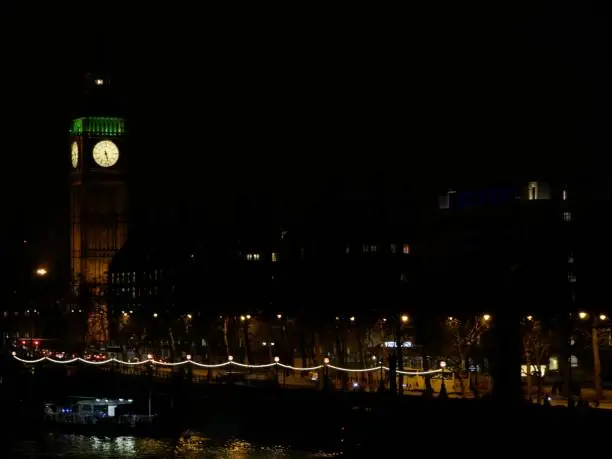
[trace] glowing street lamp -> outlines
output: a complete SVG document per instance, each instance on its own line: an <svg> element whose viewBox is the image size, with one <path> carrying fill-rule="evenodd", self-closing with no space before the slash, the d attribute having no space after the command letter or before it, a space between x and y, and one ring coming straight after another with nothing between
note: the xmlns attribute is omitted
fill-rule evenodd
<svg viewBox="0 0 612 459"><path fill-rule="evenodd" d="M588 318L588 313L584 312L585 311L580 311L578 314L579 318L582 320L584 320Z"/></svg>
<svg viewBox="0 0 612 459"><path fill-rule="evenodd" d="M404 314L404 315L401 316L401 322L403 323L407 323L409 320L409 316Z"/></svg>
<svg viewBox="0 0 612 459"><path fill-rule="evenodd" d="M607 316L604 314L600 314L599 319L601 321L605 321L607 320Z"/></svg>
<svg viewBox="0 0 612 459"><path fill-rule="evenodd" d="M487 314L484 314L483 316L483 320L486 322L490 321L491 319L491 315Z"/></svg>
<svg viewBox="0 0 612 459"><path fill-rule="evenodd" d="M35 274L39 277L44 277L48 274L48 270L46 268L42 267L41 267L37 269L36 268Z"/></svg>

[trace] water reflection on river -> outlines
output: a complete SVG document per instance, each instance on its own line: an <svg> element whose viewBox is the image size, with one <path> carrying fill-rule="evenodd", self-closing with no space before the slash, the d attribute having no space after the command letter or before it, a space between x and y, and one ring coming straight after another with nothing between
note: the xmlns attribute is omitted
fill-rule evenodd
<svg viewBox="0 0 612 459"><path fill-rule="evenodd" d="M194 435L185 437L177 441L161 440L131 437L103 438L72 435L57 435L53 434L34 441L20 441L13 450L11 457L17 458L54 457L68 457L130 458L134 457L149 458L229 458L233 459L252 458L298 458L329 457L338 456L333 453L296 451L287 446L264 446L237 439L217 441L201 436Z"/></svg>

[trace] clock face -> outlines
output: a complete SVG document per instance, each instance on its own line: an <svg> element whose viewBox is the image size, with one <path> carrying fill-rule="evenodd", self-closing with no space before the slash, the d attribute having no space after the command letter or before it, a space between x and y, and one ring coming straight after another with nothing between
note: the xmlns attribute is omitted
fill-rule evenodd
<svg viewBox="0 0 612 459"><path fill-rule="evenodd" d="M110 167L116 164L119 158L119 150L116 144L108 140L104 140L99 142L94 146L93 151L93 157L96 164L102 167Z"/></svg>
<svg viewBox="0 0 612 459"><path fill-rule="evenodd" d="M78 164L78 158L79 154L78 145L76 141L75 140L72 144L71 149L71 159L73 168L76 168Z"/></svg>

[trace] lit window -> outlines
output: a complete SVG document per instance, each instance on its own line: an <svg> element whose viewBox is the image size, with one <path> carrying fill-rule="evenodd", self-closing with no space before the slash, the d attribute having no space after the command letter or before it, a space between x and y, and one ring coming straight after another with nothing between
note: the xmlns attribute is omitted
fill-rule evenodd
<svg viewBox="0 0 612 459"><path fill-rule="evenodd" d="M256 254L253 254L253 258L254 260L258 260L260 259L260 255L258 253L254 253Z"/></svg>
<svg viewBox="0 0 612 459"><path fill-rule="evenodd" d="M528 186L528 191L529 195L528 199L531 200L537 200L538 198L538 183L536 182L530 182Z"/></svg>
<svg viewBox="0 0 612 459"><path fill-rule="evenodd" d="M246 260L250 261L253 260L253 254L249 254L251 253L247 254L246 255Z"/></svg>
<svg viewBox="0 0 612 459"><path fill-rule="evenodd" d="M570 273L568 276L568 279L570 283L575 283L576 281L576 276Z"/></svg>
<svg viewBox="0 0 612 459"><path fill-rule="evenodd" d="M410 248L408 244L403 244L403 254L408 255L410 252Z"/></svg>
<svg viewBox="0 0 612 459"><path fill-rule="evenodd" d="M372 253L376 253L377 251L377 247L376 245L372 245L370 246L370 250Z"/></svg>
<svg viewBox="0 0 612 459"><path fill-rule="evenodd" d="M96 79L95 82L96 85L100 86L104 84L104 80L102 79Z"/></svg>
<svg viewBox="0 0 612 459"><path fill-rule="evenodd" d="M572 217L572 216L571 212L563 212L563 221L567 222L571 221Z"/></svg>
<svg viewBox="0 0 612 459"><path fill-rule="evenodd" d="M346 254L350 253L350 245L348 244L346 244L345 251Z"/></svg>
<svg viewBox="0 0 612 459"><path fill-rule="evenodd" d="M567 200L567 190L563 190L562 193L562 200L565 200L563 201Z"/></svg>
<svg viewBox="0 0 612 459"><path fill-rule="evenodd" d="M279 253L277 252L272 252L272 262L278 262L279 260Z"/></svg>

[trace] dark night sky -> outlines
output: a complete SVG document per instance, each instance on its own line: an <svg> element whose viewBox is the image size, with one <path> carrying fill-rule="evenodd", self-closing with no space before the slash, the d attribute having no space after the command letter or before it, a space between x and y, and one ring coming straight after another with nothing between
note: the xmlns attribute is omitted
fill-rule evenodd
<svg viewBox="0 0 612 459"><path fill-rule="evenodd" d="M5 22L16 25L1 32L3 64L0 76L3 90L5 176L3 193L10 216L4 231L30 231L34 241L57 240L68 234L66 211L68 162L67 125L84 71L99 68L112 72L115 82L121 82L121 95L133 130L138 193L171 204L181 197L214 203L219 208L232 207L236 196L263 193L301 202L315 196L335 176L360 184L373 175L414 187L521 174L559 173L569 169L590 173L592 164L608 152L609 82L607 16L586 1L544 3L537 10L495 11L458 10L440 14L364 14L357 18L325 14L326 20L305 20L302 15L266 16L266 20L232 17L203 19L196 27L141 20L124 29L116 20L65 21L70 27L33 25L25 16L2 15Z"/></svg>

